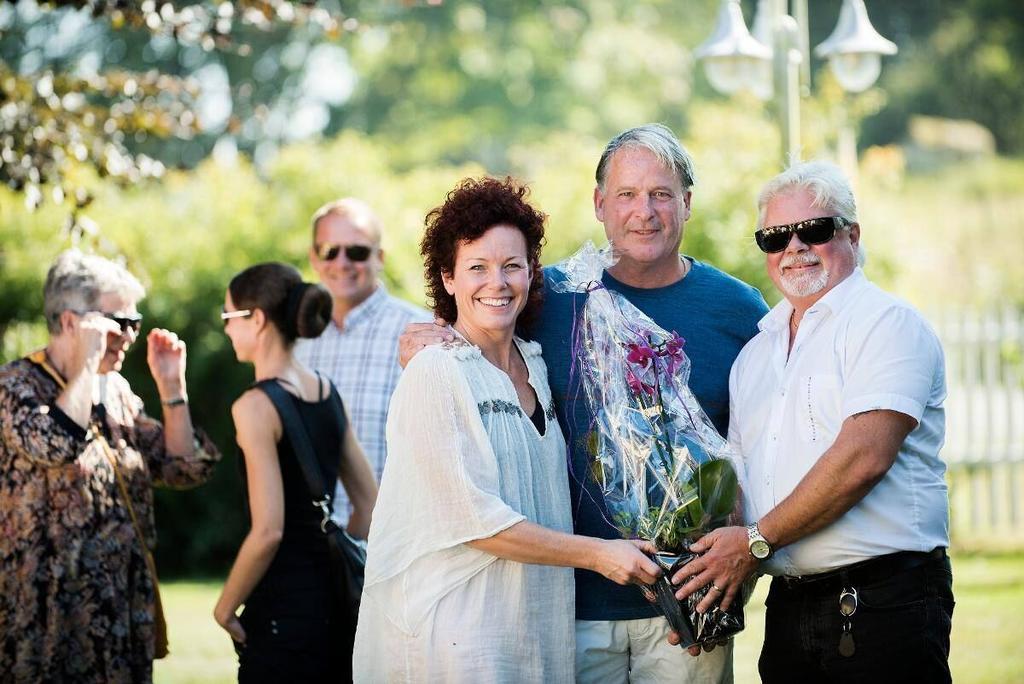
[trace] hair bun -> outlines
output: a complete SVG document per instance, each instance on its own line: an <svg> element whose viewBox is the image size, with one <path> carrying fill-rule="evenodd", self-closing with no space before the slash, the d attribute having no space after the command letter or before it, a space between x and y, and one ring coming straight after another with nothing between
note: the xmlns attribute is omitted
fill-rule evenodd
<svg viewBox="0 0 1024 684"><path fill-rule="evenodd" d="M333 300L326 288L319 284L313 283L302 283L295 286L294 291L297 291L295 315L288 318L294 321L296 336L300 338L316 338L324 331L330 321L333 307ZM291 299L291 291L288 298Z"/></svg>

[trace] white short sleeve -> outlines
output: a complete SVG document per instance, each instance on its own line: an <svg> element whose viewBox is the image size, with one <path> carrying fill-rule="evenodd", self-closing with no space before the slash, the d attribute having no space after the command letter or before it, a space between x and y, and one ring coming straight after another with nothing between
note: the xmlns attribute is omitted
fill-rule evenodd
<svg viewBox="0 0 1024 684"><path fill-rule="evenodd" d="M925 409L929 404L937 375L942 375L943 354L937 337L930 327L916 311L902 304L895 304L885 308L871 318L851 321L846 350L846 375L843 379L842 408L844 418L870 410L893 410L907 415L920 422Z"/></svg>

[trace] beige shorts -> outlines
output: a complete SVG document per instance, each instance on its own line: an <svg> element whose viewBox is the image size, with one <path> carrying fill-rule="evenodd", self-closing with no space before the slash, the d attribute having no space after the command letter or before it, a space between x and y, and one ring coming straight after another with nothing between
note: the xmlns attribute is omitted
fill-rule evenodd
<svg viewBox="0 0 1024 684"><path fill-rule="evenodd" d="M646 619L611 621L576 620L576 681L581 684L615 684L627 682L635 684L678 682L688 684L733 684L733 642L696 657L690 656L682 647L670 645L667 641L669 627L665 618L659 616Z"/></svg>

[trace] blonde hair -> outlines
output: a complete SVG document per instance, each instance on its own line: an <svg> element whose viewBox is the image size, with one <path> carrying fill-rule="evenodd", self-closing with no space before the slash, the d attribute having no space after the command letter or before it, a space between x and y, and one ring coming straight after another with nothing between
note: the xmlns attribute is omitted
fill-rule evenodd
<svg viewBox="0 0 1024 684"><path fill-rule="evenodd" d="M329 215L334 215L351 220L361 228L368 231L377 243L380 243L382 235L382 226L379 218L369 205L363 201L352 197L348 197L331 201L323 205L314 213L311 221L312 225L312 239L315 243L317 225L320 220Z"/></svg>

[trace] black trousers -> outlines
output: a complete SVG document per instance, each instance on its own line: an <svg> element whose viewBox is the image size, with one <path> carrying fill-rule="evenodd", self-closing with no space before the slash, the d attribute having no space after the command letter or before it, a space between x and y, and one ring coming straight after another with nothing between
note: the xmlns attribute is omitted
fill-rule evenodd
<svg viewBox="0 0 1024 684"><path fill-rule="evenodd" d="M292 564L284 571L267 573L250 598L239 620L248 635L245 646L235 643L235 650L239 657L238 681L242 684L299 684L307 682L352 682L351 662L355 627L344 617L345 613L333 595L329 572L323 568L327 563L326 556L320 564Z"/></svg>
<svg viewBox="0 0 1024 684"><path fill-rule="evenodd" d="M954 609L951 565L945 554L937 558L930 558L916 567L888 574L877 563L874 572L851 573L848 577L831 576L824 580L803 583L774 578L766 603L766 632L759 663L759 671L763 682L868 682L872 684L891 682L951 682L948 660L952 614ZM846 619L839 611L839 596L845 584L853 585L859 596L857 612L849 619L854 648L853 656L842 656L838 650Z"/></svg>

